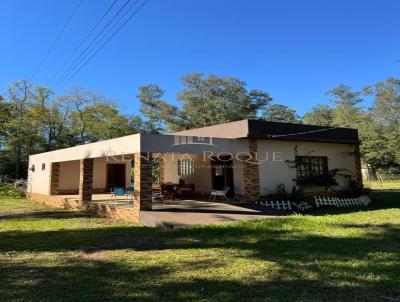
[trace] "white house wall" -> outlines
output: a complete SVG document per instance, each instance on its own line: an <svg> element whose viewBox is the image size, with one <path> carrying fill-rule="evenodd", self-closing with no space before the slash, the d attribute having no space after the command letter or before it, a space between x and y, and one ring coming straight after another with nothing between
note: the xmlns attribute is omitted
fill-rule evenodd
<svg viewBox="0 0 400 302"><path fill-rule="evenodd" d="M125 154L130 154L140 152L140 134L136 134L118 138L72 147L38 154L29 156L33 164L43 162L59 162L77 160L88 158L94 158Z"/></svg>
<svg viewBox="0 0 400 302"><path fill-rule="evenodd" d="M50 167L50 163L47 161L33 161L30 157L29 162L29 167L30 169L34 163L35 165L35 172L31 171L31 169L28 170L28 192L33 193L31 192L40 194L47 195L49 194L50 174L49 175ZM46 164L45 165L45 169L43 171L42 168L42 163Z"/></svg>
<svg viewBox="0 0 400 302"><path fill-rule="evenodd" d="M328 156L328 169L348 169L350 173L354 176L356 175L356 170L354 156L354 146L345 144L318 143L312 142L292 142L276 141L258 140L258 152L259 158L264 159L267 153L269 157L267 161L260 165L259 169L260 179L260 190L261 194L275 193L278 185L282 183L285 184L287 190L291 190L294 183L293 179L296 179L296 170L290 167L286 161L295 161L295 149L297 145L297 154L300 156ZM341 188L345 188L347 184L344 178L338 176L338 181ZM272 157L275 151L275 162Z"/></svg>

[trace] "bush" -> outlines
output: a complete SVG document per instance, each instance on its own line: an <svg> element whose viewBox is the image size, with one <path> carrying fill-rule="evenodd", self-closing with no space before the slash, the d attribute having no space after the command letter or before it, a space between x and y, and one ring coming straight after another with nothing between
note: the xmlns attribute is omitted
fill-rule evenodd
<svg viewBox="0 0 400 302"><path fill-rule="evenodd" d="M340 192L339 197L358 197L362 195L369 195L371 191L371 189L365 186L364 186L353 180L350 180L348 184L348 189L345 191Z"/></svg>
<svg viewBox="0 0 400 302"><path fill-rule="evenodd" d="M306 199L304 194L303 187L302 187L295 185L292 187L290 191L286 189L285 184L281 184L277 186L276 193L263 196L262 197L263 200L288 200L292 202L300 202L305 200Z"/></svg>
<svg viewBox="0 0 400 302"><path fill-rule="evenodd" d="M11 185L5 184L0 184L0 197L11 197L15 198L24 197L25 195L25 193L16 189Z"/></svg>

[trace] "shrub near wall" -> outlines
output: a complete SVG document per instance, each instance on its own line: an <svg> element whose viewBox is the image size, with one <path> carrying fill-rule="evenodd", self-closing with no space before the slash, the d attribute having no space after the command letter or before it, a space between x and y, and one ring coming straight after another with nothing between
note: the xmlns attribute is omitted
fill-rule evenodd
<svg viewBox="0 0 400 302"><path fill-rule="evenodd" d="M0 197L7 197L18 198L23 197L25 196L24 192L17 190L11 185L5 184L0 184Z"/></svg>

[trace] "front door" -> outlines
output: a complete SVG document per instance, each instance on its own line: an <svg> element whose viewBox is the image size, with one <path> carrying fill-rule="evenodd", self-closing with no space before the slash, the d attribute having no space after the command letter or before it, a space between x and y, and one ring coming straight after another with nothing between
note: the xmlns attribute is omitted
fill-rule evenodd
<svg viewBox="0 0 400 302"><path fill-rule="evenodd" d="M227 186L231 187L227 195L230 196L234 196L233 169L233 160L228 157L219 157L219 159L215 158L211 161L212 173L212 182L214 190L223 190Z"/></svg>
<svg viewBox="0 0 400 302"><path fill-rule="evenodd" d="M125 164L107 164L107 188L109 189L113 187L125 187L126 183L126 176L125 174L126 168Z"/></svg>

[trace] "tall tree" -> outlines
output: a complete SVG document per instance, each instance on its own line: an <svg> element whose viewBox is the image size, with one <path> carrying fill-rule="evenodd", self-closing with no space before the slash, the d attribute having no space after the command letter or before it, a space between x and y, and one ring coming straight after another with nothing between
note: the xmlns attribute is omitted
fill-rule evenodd
<svg viewBox="0 0 400 302"><path fill-rule="evenodd" d="M333 98L331 100L335 106L333 110L333 125L341 127L356 127L361 113L361 107L357 106L362 102L361 93L362 92L352 91L351 87L344 85L340 85L328 91L327 94Z"/></svg>
<svg viewBox="0 0 400 302"><path fill-rule="evenodd" d="M137 96L141 104L140 111L146 119L143 131L150 133L160 133L164 132L165 125L169 123L174 123L173 119L176 119L178 113L178 109L174 106L168 104L162 99L164 92L159 86L152 84L147 85L139 86L139 92Z"/></svg>
<svg viewBox="0 0 400 302"><path fill-rule="evenodd" d="M30 116L36 124L45 142L43 146L43 151L48 151L68 146L68 138L69 130L67 125L67 121L69 110L65 108L64 104L58 99L52 98L53 92L47 88L39 86L34 88L32 96L33 102L30 112Z"/></svg>
<svg viewBox="0 0 400 302"><path fill-rule="evenodd" d="M372 147L380 146L376 152L372 152L368 149L365 153L366 157L372 163L370 159L373 154L374 165L386 171L390 167L398 173L400 172L400 150L398 147L398 142L400 142L400 80L393 78L389 78L385 81L376 83L364 88L365 94L374 96L374 102L370 111L372 117L365 127L369 127L374 126L374 129L368 131L361 131L362 134L375 137L375 140L370 140L364 139L365 143L363 144L372 145ZM376 138L377 133L380 133L379 137Z"/></svg>
<svg viewBox="0 0 400 302"><path fill-rule="evenodd" d="M88 141L92 142L114 138L123 136L135 133L137 133L136 129L132 128L132 126L129 122L128 118L124 116L119 114L118 110L113 106L109 104L103 103L96 103L92 105L85 108L84 112L86 124L86 137Z"/></svg>
<svg viewBox="0 0 400 302"><path fill-rule="evenodd" d="M299 117L296 113L296 111L284 105L278 104L272 104L274 105L267 106L264 110L262 115L262 119L269 121L283 122L294 123L299 122Z"/></svg>
<svg viewBox="0 0 400 302"><path fill-rule="evenodd" d="M374 103L372 107L372 111L374 115L378 122L384 125L389 125L397 127L400 131L400 80L393 78L389 78L383 82L378 82L373 85L368 86L364 88L364 92L368 95L374 95Z"/></svg>
<svg viewBox="0 0 400 302"><path fill-rule="evenodd" d="M32 106L32 85L26 80L22 80L11 83L8 88L7 101L11 118L7 122L4 126L7 138L5 143L8 150L13 161L14 170L12 175L16 178L22 177L26 174L27 164L27 156L32 153L40 147L41 139L36 126L29 113Z"/></svg>
<svg viewBox="0 0 400 302"><path fill-rule="evenodd" d="M257 90L253 90L247 91L245 82L233 77L218 77L214 75L209 75L205 77L200 73L193 73L182 77L183 90L177 94L177 98L182 104L180 113L181 119L183 119L182 127L189 128L203 127L226 122L250 118L256 118L258 113L271 102L271 98L268 93Z"/></svg>
<svg viewBox="0 0 400 302"><path fill-rule="evenodd" d="M333 111L329 106L321 104L317 104L319 105L314 106L310 111L304 114L303 118L303 122L307 124L316 125L327 126L331 126L333 123Z"/></svg>

